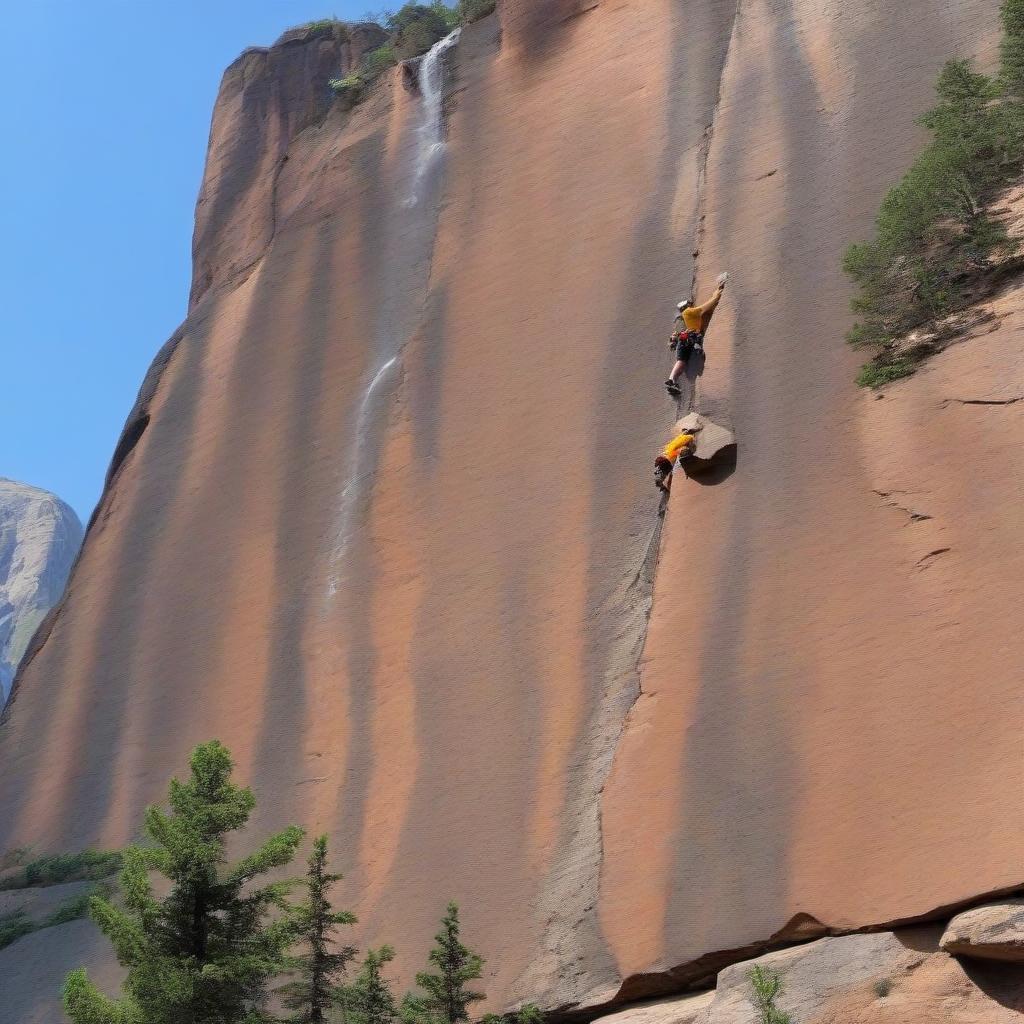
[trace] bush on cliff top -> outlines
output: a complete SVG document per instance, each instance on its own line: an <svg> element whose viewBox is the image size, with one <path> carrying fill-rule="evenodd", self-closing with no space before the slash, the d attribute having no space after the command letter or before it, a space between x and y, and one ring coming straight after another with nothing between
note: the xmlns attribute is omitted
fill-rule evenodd
<svg viewBox="0 0 1024 1024"><path fill-rule="evenodd" d="M849 247L844 258L844 268L860 288L851 305L859 319L847 338L853 345L876 348L876 357L862 372L858 382L870 387L907 374L922 356L895 352L895 339L964 305L971 277L987 267L995 250L1008 248L1004 230L985 211L997 190L1021 175L1024 164L1024 103L1018 92L1024 92L1024 0L1004 0L1003 73L995 80L975 71L969 60L950 61L941 72L936 88L939 103L918 122L932 133L932 142L883 201L876 219L875 238Z"/></svg>
<svg viewBox="0 0 1024 1024"><path fill-rule="evenodd" d="M421 56L458 26L474 22L493 12L496 6L495 0L459 0L454 9L441 0L433 0L429 4L408 2L396 12L367 13L365 20L377 23L390 32L390 38L386 44L364 56L359 66L348 75L330 80L330 86L336 94L358 100L367 86L389 68L401 61Z"/></svg>
<svg viewBox="0 0 1024 1024"><path fill-rule="evenodd" d="M333 36L337 34L343 39L348 35L348 25L340 19L333 17L308 22L302 27L314 36Z"/></svg>

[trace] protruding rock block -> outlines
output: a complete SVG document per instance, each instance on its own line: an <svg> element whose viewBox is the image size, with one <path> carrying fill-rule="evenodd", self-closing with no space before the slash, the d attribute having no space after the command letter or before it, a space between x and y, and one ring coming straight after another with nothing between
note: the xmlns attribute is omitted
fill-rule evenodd
<svg viewBox="0 0 1024 1024"><path fill-rule="evenodd" d="M1024 899L1018 898L973 908L954 917L949 923L941 939L941 948L952 955L978 959L1020 962L1024 961Z"/></svg>
<svg viewBox="0 0 1024 1024"><path fill-rule="evenodd" d="M677 430L682 431L699 430L696 448L691 458L687 460L686 467L688 473L693 472L699 473L735 460L737 444L734 434L726 428L710 420L698 413L690 413L677 422Z"/></svg>

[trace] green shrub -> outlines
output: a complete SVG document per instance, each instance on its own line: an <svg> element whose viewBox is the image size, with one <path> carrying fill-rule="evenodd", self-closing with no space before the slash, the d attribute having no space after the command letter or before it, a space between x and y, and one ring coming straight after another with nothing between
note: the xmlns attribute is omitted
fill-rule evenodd
<svg viewBox="0 0 1024 1024"><path fill-rule="evenodd" d="M388 43L365 55L357 69L345 77L329 80L329 86L336 94L353 96L358 99L365 87L398 62L394 49Z"/></svg>
<svg viewBox="0 0 1024 1024"><path fill-rule="evenodd" d="M31 933L37 928L22 910L13 913L0 916L0 949L4 948L23 936Z"/></svg>
<svg viewBox="0 0 1024 1024"><path fill-rule="evenodd" d="M459 0L456 10L460 23L469 24L493 13L496 7L496 0Z"/></svg>
<svg viewBox="0 0 1024 1024"><path fill-rule="evenodd" d="M754 965L747 974L753 991L753 1004L757 1010L759 1024L792 1024L792 1017L776 1007L776 1000L783 992L783 981L778 972L772 968Z"/></svg>
<svg viewBox="0 0 1024 1024"><path fill-rule="evenodd" d="M57 926L87 917L89 913L90 901L93 896L100 896L105 899L109 897L111 890L109 886L101 885L96 885L65 902L43 921L38 927L44 928Z"/></svg>
<svg viewBox="0 0 1024 1024"><path fill-rule="evenodd" d="M371 81L388 69L394 66L398 61L395 49L389 44L385 44L365 55L360 66L359 76L364 81Z"/></svg>
<svg viewBox="0 0 1024 1024"><path fill-rule="evenodd" d="M891 979L885 978L876 981L873 986L873 991L878 998L886 998L892 992L892 983Z"/></svg>
<svg viewBox="0 0 1024 1024"><path fill-rule="evenodd" d="M409 2L405 4L398 12L389 18L388 27L394 35L394 49L399 59L407 59L421 55L451 32L457 21L456 13L440 2L425 4Z"/></svg>
<svg viewBox="0 0 1024 1024"><path fill-rule="evenodd" d="M935 85L939 103L919 120L932 133L932 142L880 204L872 241L851 245L844 256L844 268L860 289L851 305L859 320L847 338L854 346L883 345L918 326L961 307L968 300L967 286L972 276L989 265L993 252L1008 245L1004 229L987 215L985 207L997 190L1020 175L1024 166L1024 103L1015 93L1024 91L1024 0L1004 0L1003 70L998 82L976 72L968 60L949 61Z"/></svg>
<svg viewBox="0 0 1024 1024"><path fill-rule="evenodd" d="M49 855L35 858L25 865L25 876L24 887L48 886L76 880L106 878L120 870L122 859L121 853L114 851L104 851L85 850L72 854Z"/></svg>
<svg viewBox="0 0 1024 1024"><path fill-rule="evenodd" d="M336 18L327 18L308 22L302 27L307 31L315 35L333 35L338 28L346 28L345 23Z"/></svg>
<svg viewBox="0 0 1024 1024"><path fill-rule="evenodd" d="M918 361L903 357L888 361L877 359L865 364L861 369L856 379L857 386L868 388L876 388L913 374Z"/></svg>
<svg viewBox="0 0 1024 1024"><path fill-rule="evenodd" d="M358 93L361 89L364 83L357 73L353 73L343 78L329 80L329 87L337 94Z"/></svg>
<svg viewBox="0 0 1024 1024"><path fill-rule="evenodd" d="M34 921L21 909L5 915L0 915L0 949L29 934L42 929L62 925L88 916L91 897L96 894L109 895L111 890L108 886L96 885L66 901L47 917L40 922Z"/></svg>

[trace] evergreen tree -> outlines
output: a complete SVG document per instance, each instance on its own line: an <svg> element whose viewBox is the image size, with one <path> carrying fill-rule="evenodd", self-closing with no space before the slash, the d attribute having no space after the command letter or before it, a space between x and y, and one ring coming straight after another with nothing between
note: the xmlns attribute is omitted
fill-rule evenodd
<svg viewBox="0 0 1024 1024"><path fill-rule="evenodd" d="M389 982L383 975L383 969L396 955L392 947L386 945L376 951L368 950L362 968L354 983L346 989L344 998L347 1024L396 1024L399 1017L399 1010Z"/></svg>
<svg viewBox="0 0 1024 1024"><path fill-rule="evenodd" d="M303 955L291 958L291 968L299 976L280 990L285 1008L297 1011L289 1020L295 1024L323 1024L332 1005L338 1001L341 993L340 978L357 951L351 945L334 949L334 935L339 925L352 925L358 919L348 911L334 911L328 897L329 888L343 876L326 872L327 836L321 836L315 840L304 884L308 895L306 901L293 909L293 920L298 936L308 949Z"/></svg>
<svg viewBox="0 0 1024 1024"><path fill-rule="evenodd" d="M458 1024L469 1020L468 1006L485 998L484 994L472 991L467 984L482 977L483 959L460 942L460 928L457 904L450 902L439 933L435 937L436 945L429 955L429 960L437 970L417 973L416 982L424 995L407 995L402 1004L402 1018L408 1024Z"/></svg>
<svg viewBox="0 0 1024 1024"><path fill-rule="evenodd" d="M257 877L292 860L304 832L290 826L233 866L226 865L225 836L245 825L255 804L253 793L230 782L233 763L230 754L217 740L196 747L190 759L191 777L186 783L173 778L170 784L170 814L151 806L145 813L144 830L155 846L128 849L121 878L125 908L124 912L102 897L91 898L91 915L114 946L120 963L129 969L120 1000L107 999L89 981L84 970L72 971L65 984L64 999L67 1014L75 1024L255 1024L272 1019L262 1010L268 983L287 964L286 950L294 940L294 927L287 913L273 923L267 919L272 908L288 911L286 896L292 882L252 885ZM153 869L172 882L166 899L155 899L148 874Z"/></svg>

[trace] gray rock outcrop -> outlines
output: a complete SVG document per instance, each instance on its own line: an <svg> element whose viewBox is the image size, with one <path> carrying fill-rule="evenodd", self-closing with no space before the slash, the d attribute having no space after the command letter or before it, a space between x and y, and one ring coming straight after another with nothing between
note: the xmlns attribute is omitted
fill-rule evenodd
<svg viewBox="0 0 1024 1024"><path fill-rule="evenodd" d="M735 462L736 446L736 438L731 431L694 411L677 422L677 429L681 431L698 430L696 448L686 464L687 469L699 471L727 462L730 458Z"/></svg>
<svg viewBox="0 0 1024 1024"><path fill-rule="evenodd" d="M1018 898L977 907L959 914L952 919L942 937L941 948L952 955L981 959L1019 962L1024 960L1024 899Z"/></svg>
<svg viewBox="0 0 1024 1024"><path fill-rule="evenodd" d="M83 528L75 512L65 503L49 492L0 477L0 708L5 703L18 664L33 634L49 610L61 597L72 565L82 542Z"/></svg>

